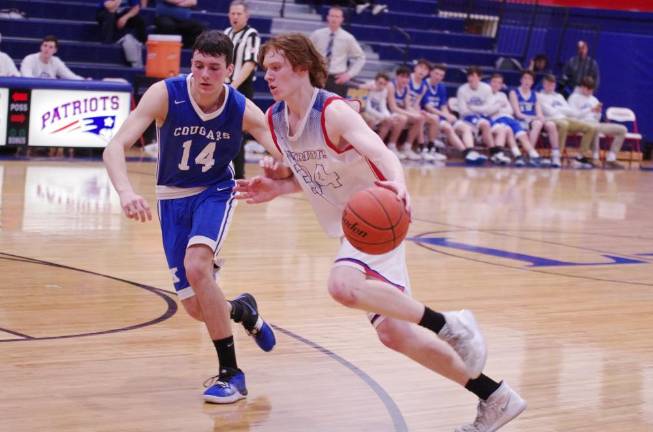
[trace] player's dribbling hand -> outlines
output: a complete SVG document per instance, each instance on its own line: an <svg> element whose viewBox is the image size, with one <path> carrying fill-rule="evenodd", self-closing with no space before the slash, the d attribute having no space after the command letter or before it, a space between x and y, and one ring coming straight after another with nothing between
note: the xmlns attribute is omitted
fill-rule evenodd
<svg viewBox="0 0 653 432"><path fill-rule="evenodd" d="M265 156L259 161L259 165L263 168L264 176L273 179L277 179L279 180L288 178L292 175L292 171L286 166L281 162L277 160L270 156Z"/></svg>
<svg viewBox="0 0 653 432"><path fill-rule="evenodd" d="M412 221L410 197L404 184L399 182L391 181L386 181L376 180L375 185L389 190L397 194L398 198L404 202L406 211Z"/></svg>
<svg viewBox="0 0 653 432"><path fill-rule="evenodd" d="M149 205L145 199L139 195L133 192L127 192L120 195L121 206L126 216L131 219L142 222L152 220L152 214Z"/></svg>
<svg viewBox="0 0 653 432"><path fill-rule="evenodd" d="M269 201L276 197L279 193L277 186L277 181L267 177L257 176L250 179L238 179L235 187L236 199L245 200L249 204L255 204Z"/></svg>

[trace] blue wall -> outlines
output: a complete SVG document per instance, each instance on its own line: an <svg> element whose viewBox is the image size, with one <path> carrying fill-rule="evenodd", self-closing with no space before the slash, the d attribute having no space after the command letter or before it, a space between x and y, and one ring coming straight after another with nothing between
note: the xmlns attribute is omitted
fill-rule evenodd
<svg viewBox="0 0 653 432"><path fill-rule="evenodd" d="M565 34L561 52L562 63L575 54L578 39L586 39L590 44L590 55L598 61L601 73L601 82L597 96L606 106L626 106L634 110L637 116L639 127L646 141L653 141L653 14L637 14L622 12L582 10L572 9L569 21L571 27ZM533 31L525 64L534 54L542 52L547 54L552 63L555 61L562 32L560 13L545 10L536 21L536 27ZM523 53L527 30L522 19L520 24L504 24L498 38L498 51L519 56ZM582 26L596 26L601 30L596 41L596 32L592 30L581 30ZM555 72L561 72L552 64Z"/></svg>

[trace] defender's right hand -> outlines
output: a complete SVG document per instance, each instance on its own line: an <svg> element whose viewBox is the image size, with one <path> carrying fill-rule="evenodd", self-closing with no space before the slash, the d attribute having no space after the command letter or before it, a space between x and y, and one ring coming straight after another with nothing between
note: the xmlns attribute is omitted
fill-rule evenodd
<svg viewBox="0 0 653 432"><path fill-rule="evenodd" d="M132 191L120 194L121 208L122 206L123 211L128 218L143 222L152 220L152 214L149 205L145 199Z"/></svg>
<svg viewBox="0 0 653 432"><path fill-rule="evenodd" d="M247 203L252 204L267 202L279 195L278 180L274 180L270 178L261 176L257 176L250 179L243 179L237 180L235 191L237 192L236 199L246 200Z"/></svg>

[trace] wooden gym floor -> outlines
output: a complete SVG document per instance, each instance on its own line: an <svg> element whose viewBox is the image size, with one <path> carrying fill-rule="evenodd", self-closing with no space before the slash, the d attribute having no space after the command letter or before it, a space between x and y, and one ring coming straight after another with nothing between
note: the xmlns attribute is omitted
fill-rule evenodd
<svg viewBox="0 0 653 432"><path fill-rule="evenodd" d="M227 407L202 403L202 382L216 372L215 353L202 325L190 319L177 305L162 252L158 223L138 224L123 217L102 165L98 162L0 161L0 361L0 432L72 431L447 431L474 418L476 401L473 395L381 346L362 313L338 306L328 296L324 283L339 242L324 237L303 196L289 196L261 206L239 205L223 254L227 261L221 279L229 297L248 290L257 296L263 315L277 327L278 346L272 353L262 353L239 327L235 330L240 366L247 372L249 398ZM407 249L414 296L439 310L469 308L475 311L489 343L487 375L506 380L529 401L528 411L501 431L652 431L653 427L653 227L652 173L632 169L623 172L449 167L407 170L414 204L414 220ZM136 189L153 202L154 163L129 163L129 170Z"/></svg>

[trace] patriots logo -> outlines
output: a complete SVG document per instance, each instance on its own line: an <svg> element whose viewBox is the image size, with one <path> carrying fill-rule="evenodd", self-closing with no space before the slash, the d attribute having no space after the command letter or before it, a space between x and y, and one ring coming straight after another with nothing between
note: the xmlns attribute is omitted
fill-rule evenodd
<svg viewBox="0 0 653 432"><path fill-rule="evenodd" d="M51 132L51 134L68 133L76 131L95 134L108 141L113 137L116 115L109 115L107 116L102 116L88 117L76 120L58 129Z"/></svg>

